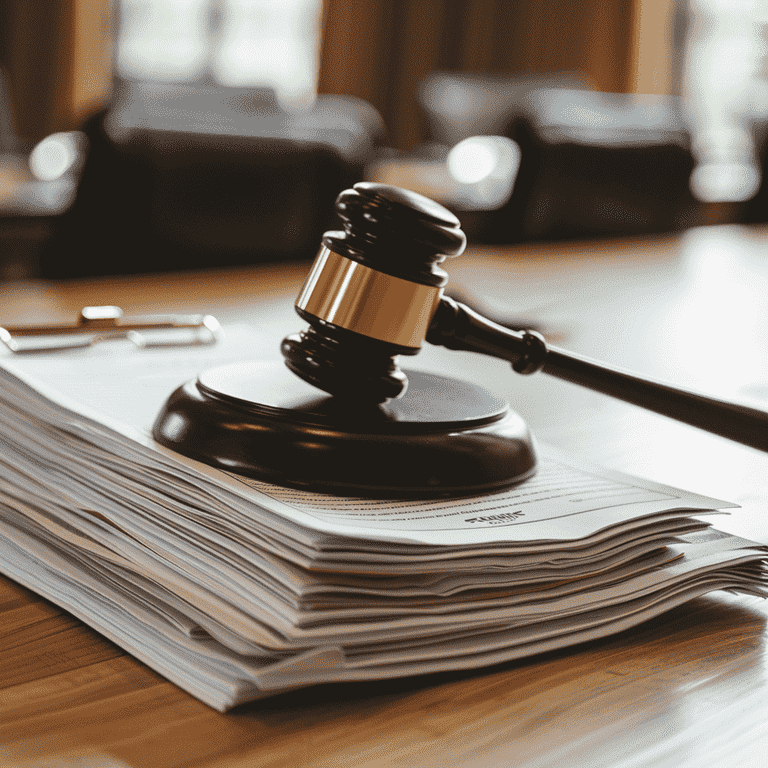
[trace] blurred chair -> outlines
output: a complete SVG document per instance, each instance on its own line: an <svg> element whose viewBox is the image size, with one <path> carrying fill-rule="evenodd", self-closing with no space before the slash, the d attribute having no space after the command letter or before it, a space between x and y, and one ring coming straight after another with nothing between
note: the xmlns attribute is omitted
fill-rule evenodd
<svg viewBox="0 0 768 768"><path fill-rule="evenodd" d="M56 232L41 258L41 272L46 278L194 269L313 257L322 234L334 220L334 201L339 190L361 179L365 162L384 130L377 112L363 101L320 96L312 108L287 110L279 105L271 89L127 82L118 83L112 107L91 119L84 129L90 145L74 205L57 221Z"/></svg>
<svg viewBox="0 0 768 768"><path fill-rule="evenodd" d="M473 231L474 238L490 242L510 242L624 236L675 230L700 223L700 207L688 189L693 162L677 98L600 93L587 88L571 73L506 78L436 72L426 79L420 91L420 102L429 122L431 142L442 148L473 135L503 135L515 141L520 148L521 158L510 200L497 211L460 213Z"/></svg>
<svg viewBox="0 0 768 768"><path fill-rule="evenodd" d="M533 169L522 224L522 238L529 240L626 236L679 230L699 223L699 206L690 191L689 183L693 165L688 134L683 125L676 97L613 94L567 89L542 89L529 93L525 107L526 120L519 125L516 132L525 162Z"/></svg>
<svg viewBox="0 0 768 768"><path fill-rule="evenodd" d="M478 135L500 135L511 132L525 116L524 109L528 95L533 91L544 88L588 89L588 85L582 76L574 72L562 72L517 76L494 75L475 73L433 72L424 79L418 91L418 102L427 119L430 142L450 148L465 139Z"/></svg>

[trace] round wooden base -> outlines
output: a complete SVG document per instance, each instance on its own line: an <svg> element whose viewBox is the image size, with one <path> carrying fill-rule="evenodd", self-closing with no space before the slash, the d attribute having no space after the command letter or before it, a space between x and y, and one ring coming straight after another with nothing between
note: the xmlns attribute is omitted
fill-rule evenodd
<svg viewBox="0 0 768 768"><path fill-rule="evenodd" d="M222 469L270 483L332 494L389 498L461 496L501 489L527 478L535 472L536 456L527 424L500 399L472 383L422 372L408 372L409 386L403 397L378 406L330 397L297 378L280 363L250 362L210 369L178 389L167 401L153 428L153 436L161 444L191 458Z"/></svg>

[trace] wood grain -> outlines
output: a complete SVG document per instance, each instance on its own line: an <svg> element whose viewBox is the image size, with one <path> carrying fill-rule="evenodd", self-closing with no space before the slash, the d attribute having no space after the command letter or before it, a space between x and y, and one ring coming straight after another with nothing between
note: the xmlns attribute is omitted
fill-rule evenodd
<svg viewBox="0 0 768 768"><path fill-rule="evenodd" d="M33 766L63 755L82 767L179 768L366 766L545 767L762 766L768 745L767 608L762 600L719 593L692 602L613 638L480 671L364 684L328 685L286 694L219 714L185 694L67 614L7 579L0 578L0 766ZM637 370L724 393L745 392L768 399L768 326L763 298L768 281L768 232L718 227L680 237L562 246L475 250L449 266L453 281L493 308L527 313L560 335L559 345ZM502 363L426 348L417 359L420 367L474 377L511 398L542 438L612 465L706 493L722 493L745 507L722 523L768 541L768 456L557 381L516 379ZM277 338L301 327L290 306L307 267L294 265L184 275L0 285L0 323L73 317L83 304L117 303L128 312L180 310L219 313L223 320L258 323ZM738 326L737 350L752 352L725 374L718 366L723 322Z"/></svg>

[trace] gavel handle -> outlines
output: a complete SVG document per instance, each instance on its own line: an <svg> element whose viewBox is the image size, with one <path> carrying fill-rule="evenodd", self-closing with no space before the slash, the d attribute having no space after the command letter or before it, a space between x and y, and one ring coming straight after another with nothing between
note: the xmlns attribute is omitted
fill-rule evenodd
<svg viewBox="0 0 768 768"><path fill-rule="evenodd" d="M768 452L768 413L741 405L680 389L622 371L560 349L548 347L541 334L529 331L512 331L485 318L477 312L445 296L439 305L426 337L429 343L457 350L478 352L510 361L514 370L525 374L541 371L755 448Z"/></svg>

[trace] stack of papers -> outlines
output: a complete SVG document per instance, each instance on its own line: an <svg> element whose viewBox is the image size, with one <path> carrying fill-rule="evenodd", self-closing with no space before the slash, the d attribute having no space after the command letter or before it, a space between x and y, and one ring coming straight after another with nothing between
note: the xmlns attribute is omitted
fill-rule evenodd
<svg viewBox="0 0 768 768"><path fill-rule="evenodd" d="M241 361L243 349L271 349L252 330L234 328L214 347L136 350L119 344L55 353L0 357L0 571L70 611L183 689L219 710L284 690L331 681L369 680L477 667L520 658L618 632L714 589L767 596L766 547L712 529L702 517L730 504L584 464L543 447L536 476L506 491L455 500L384 501L335 497L279 487L220 471L171 452L152 441L151 427L169 393L207 367ZM281 365L271 357L258 365Z"/></svg>

